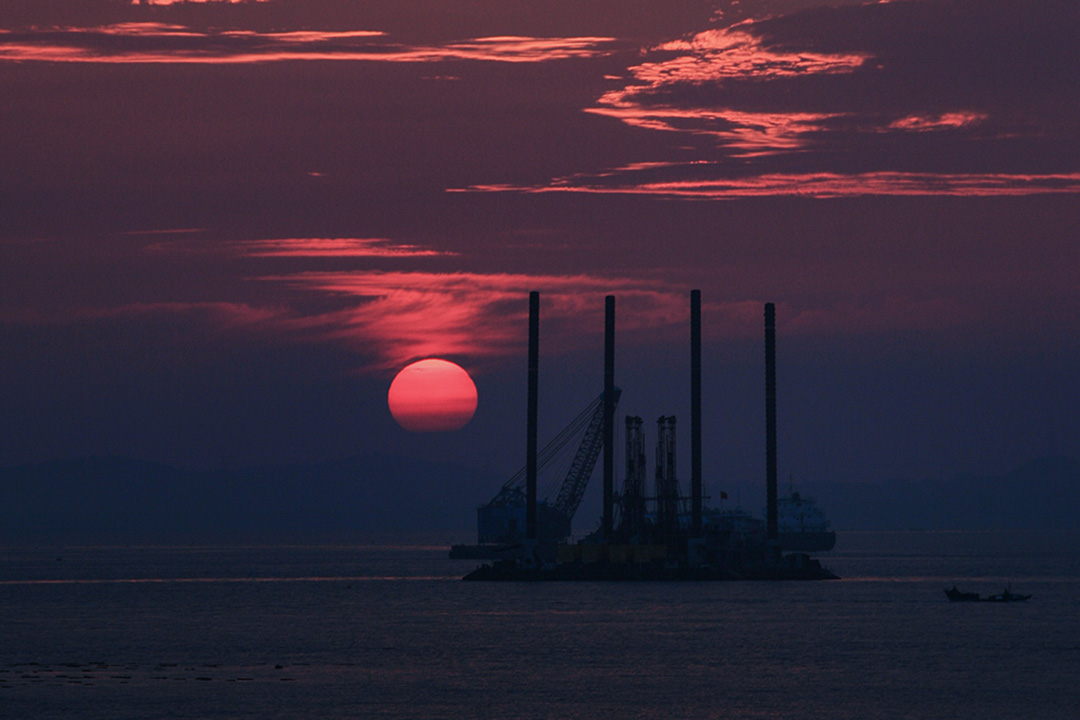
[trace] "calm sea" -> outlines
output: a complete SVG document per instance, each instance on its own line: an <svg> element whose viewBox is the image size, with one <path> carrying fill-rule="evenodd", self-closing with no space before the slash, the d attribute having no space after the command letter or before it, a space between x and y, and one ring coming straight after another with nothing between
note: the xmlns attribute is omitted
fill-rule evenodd
<svg viewBox="0 0 1080 720"><path fill-rule="evenodd" d="M446 548L416 546L207 548L203 547L2 549L0 558L0 717L13 718L606 718L1076 718L1080 704L1080 534L843 533L824 563L845 579L811 583L480 584L457 579L476 562L446 560ZM948 585L989 595L1011 583L1013 591L1035 595L1027 604L949 604L942 591Z"/></svg>

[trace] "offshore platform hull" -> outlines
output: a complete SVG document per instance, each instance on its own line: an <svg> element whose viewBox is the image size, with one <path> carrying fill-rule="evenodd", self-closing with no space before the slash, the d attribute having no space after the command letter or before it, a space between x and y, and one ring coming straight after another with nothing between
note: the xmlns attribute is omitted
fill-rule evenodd
<svg viewBox="0 0 1080 720"><path fill-rule="evenodd" d="M544 567L527 567L522 564L508 561L482 565L462 579L469 581L656 581L660 582L679 581L804 581L838 579L838 577L814 559L802 554L793 554L774 564L742 567L724 567L626 563L570 563Z"/></svg>
<svg viewBox="0 0 1080 720"><path fill-rule="evenodd" d="M806 553L782 554L779 548L762 543L686 542L685 537L682 542L671 545L649 543L645 544L586 543L557 545L557 561L545 560L555 548L538 546L529 560L525 555L499 560L479 567L463 579L475 581L655 581L822 580L839 578Z"/></svg>

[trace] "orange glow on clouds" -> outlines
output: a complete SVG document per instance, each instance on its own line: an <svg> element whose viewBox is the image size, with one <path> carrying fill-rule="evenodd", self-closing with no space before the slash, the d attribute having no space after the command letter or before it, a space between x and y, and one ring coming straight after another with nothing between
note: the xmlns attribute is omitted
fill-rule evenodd
<svg viewBox="0 0 1080 720"><path fill-rule="evenodd" d="M105 35L139 37L199 37L203 34L189 29L185 26L172 24L151 22L127 22L96 28L72 28L61 32L94 34L99 33Z"/></svg>
<svg viewBox="0 0 1080 720"><path fill-rule="evenodd" d="M652 87L679 82L701 83L731 78L767 79L815 74L848 73L858 69L867 59L866 55L853 53L835 54L808 52L787 52L767 47L760 38L742 29L752 24L747 22L729 28L708 30L697 34L689 41L675 41L658 46L655 51L671 51L684 53L670 60L642 64L631 69L635 79Z"/></svg>
<svg viewBox="0 0 1080 720"><path fill-rule="evenodd" d="M260 280L332 299L331 308L299 313L287 307L276 306L261 317L250 319L261 330L271 330L299 342L333 342L347 345L366 357L366 371L385 372L424 357L452 356L483 360L512 355L521 351L521 330L527 319L526 297L531 289L544 293L544 320L569 329L545 340L546 352L561 353L576 349L594 327L582 318L602 312L604 294L617 293L626 315L619 326L629 332L676 327L685 314L685 292L663 281L583 275L535 275L500 273L379 271L368 268L325 272L312 271L260 276ZM307 258L425 258L455 254L378 238L286 238L222 243L203 239L161 242L146 246L148 251L157 253L226 252L244 257L292 260Z"/></svg>
<svg viewBox="0 0 1080 720"><path fill-rule="evenodd" d="M31 326L44 326L91 322L114 319L131 319L191 315L200 317L212 328L229 331L262 326L278 326L287 318L284 310L259 307L244 303L216 302L138 302L120 305L99 307L93 306L70 307L59 310L44 310L33 308L0 308L0 323Z"/></svg>
<svg viewBox="0 0 1080 720"><path fill-rule="evenodd" d="M477 407L477 391L473 380L463 368L452 362L435 358L429 358L411 364L402 369L393 380L388 391L388 405L392 415L401 427L412 432L443 432L461 429L471 420Z"/></svg>
<svg viewBox="0 0 1080 720"><path fill-rule="evenodd" d="M541 291L544 352L560 355L596 345L598 328L602 326L604 294L616 294L619 305L618 333L620 346L682 341L688 322L687 289L664 281L586 276L553 276L356 272L352 273L313 273L277 278L295 288L355 299L355 306L312 317L276 320L277 328L317 342L343 342L370 358L369 372L399 368L417 358L444 355L467 357L483 365L483 359L521 355L524 351L528 290ZM918 298L885 294L858 303L783 305L792 334L838 334L949 327L972 319L973 309L948 297ZM712 338L752 338L758 336L762 298L746 298L732 301L706 299L702 310L709 318L706 334Z"/></svg>
<svg viewBox="0 0 1080 720"><path fill-rule="evenodd" d="M986 114L974 112L955 112L932 116L924 116L914 115L896 120L889 125L889 129L912 131L926 131L948 129L958 129L976 125L988 119Z"/></svg>
<svg viewBox="0 0 1080 720"><path fill-rule="evenodd" d="M729 108L672 105L659 101L670 88L719 84L727 80L750 80L761 81L818 74L852 73L869 58L861 54L833 54L810 52L786 52L767 47L761 39L743 29L751 23L743 23L732 27L701 32L688 41L673 41L651 49L655 53L676 53L675 57L660 61L643 63L630 69L634 82L624 88L606 93L598 101L598 106L586 111L616 118L631 126L668 131L714 135L727 146L744 150L743 157L795 150L804 147L804 134L821 129L818 123L836 115L817 113L769 113L741 111Z"/></svg>
<svg viewBox="0 0 1080 720"><path fill-rule="evenodd" d="M610 117L635 128L716 139L716 150L704 150L699 160L677 163L630 163L623 167L557 178L541 186L481 185L450 191L617 194L635 194L694 199L725 199L772 196L828 198L880 195L1009 196L1080 192L1078 174L963 173L909 172L907 168L850 174L830 172L830 145L844 140L843 132L865 137L967 130L989 122L987 113L964 108L938 113L911 113L901 117L862 112L856 104L824 113L812 102L813 113L791 108L788 93L800 79L825 75L854 75L857 71L874 72L872 54L855 52L824 52L810 48L805 51L770 41L767 28L748 20L726 28L706 30L689 39L669 42L647 50L647 61L629 68L630 80L624 87L604 93L588 113ZM738 168L724 161L734 158L745 161L768 156L798 156L800 168L809 168L820 148L820 172L805 171L756 173L748 163ZM778 92L767 88L776 81L788 82ZM770 112L770 102L780 110Z"/></svg>
<svg viewBox="0 0 1080 720"><path fill-rule="evenodd" d="M965 173L943 174L899 172L878 172L847 175L835 173L768 174L737 178L720 178L633 183L630 177L623 183L597 181L624 174L614 172L595 176L590 180L582 175L543 186L484 185L450 190L454 192L580 193L596 194L650 195L705 200L725 200L752 197L793 196L821 199L866 196L935 196L980 197L1024 196L1046 194L1080 194L1080 173L1042 174L988 173ZM710 163L693 163L700 167Z"/></svg>
<svg viewBox="0 0 1080 720"><path fill-rule="evenodd" d="M218 3L225 4L239 4L268 2L271 0L131 0L131 5L164 6L185 3L208 4Z"/></svg>
<svg viewBox="0 0 1080 720"><path fill-rule="evenodd" d="M131 22L91 28L36 29L26 32L0 32L0 60L122 64L140 63L237 64L280 61L317 60L424 63L458 60L469 60L509 63L527 63L600 56L609 52L602 47L614 42L614 38L600 37L539 38L514 36L485 37L439 46L407 46L389 41L385 32L364 30L344 31L318 31L310 30L266 33L244 30L195 31L184 26L150 22L140 23ZM136 46L122 40L136 36L143 41ZM151 43L156 37L165 41L155 48Z"/></svg>
<svg viewBox="0 0 1080 720"><path fill-rule="evenodd" d="M286 238L236 242L232 244L245 255L253 257L379 257L389 258L451 256L456 253L427 249L412 245L397 244L381 238Z"/></svg>
<svg viewBox="0 0 1080 720"><path fill-rule="evenodd" d="M521 351L521 330L528 314L524 299L532 289L543 293L545 322L581 328L544 341L547 350L560 353L575 347L582 334L591 328L582 326L581 315L603 311L602 296L616 291L627 314L621 327L627 331L652 327L667 327L685 314L685 301L676 289L639 280L584 276L535 276L507 274L390 272L312 272L263 279L284 283L293 288L343 298L354 298L355 306L283 323L282 327L312 339L342 341L374 357L371 369L390 369L420 357L447 355L467 357L502 357Z"/></svg>
<svg viewBox="0 0 1080 720"><path fill-rule="evenodd" d="M598 49L602 45L614 42L614 38L602 37L538 38L512 36L482 38L462 43L451 44L442 49L433 49L434 59L470 59L509 62L531 62L588 57L594 57L605 54Z"/></svg>
<svg viewBox="0 0 1080 720"><path fill-rule="evenodd" d="M673 88L711 85L722 86L725 81L746 80L759 82L816 75L850 74L864 66L872 56L858 53L793 52L769 47L764 41L747 30L754 25L748 21L728 28L708 30L697 34L692 39L669 42L652 49L653 53L675 53L675 57L660 61L643 63L629 69L634 82L623 88L605 93L588 112L612 117L634 127L716 137L725 147L743 151L732 154L736 157L751 157L805 149L808 134L823 131L823 121L843 117L841 113L781 112L744 111L733 108L674 105L661 101ZM899 119L878 130L930 131L970 127L987 120L985 113L957 111L934 116L914 115Z"/></svg>
<svg viewBox="0 0 1080 720"><path fill-rule="evenodd" d="M273 292L267 304L216 302L155 302L59 308L0 307L0 324L34 327L105 322L156 323L163 319L209 330L217 337L307 343L329 343L350 349L363 360L360 372L380 375L407 366L419 358L466 357L471 366L483 368L504 357L520 356L524 351L528 290L542 292L543 352L557 357L592 347L598 353L604 294L615 294L619 300L619 342L622 347L683 342L688 320L686 296L689 290L658 273L648 278L587 275L549 275L411 272L383 272L364 269L261 276L262 282L277 283L297 294ZM935 294L910 297L877 287L873 279L866 280L865 294L857 304L827 299L782 306L792 334L839 334L945 328L981 317L982 310L955 297L956 286L950 275ZM763 298L753 297L753 289L738 288L735 298L705 299L706 335L712 339L757 338ZM236 242L228 247L231 252L266 258L257 242L249 247ZM741 271L720 265L712 270L718 278L736 279ZM327 303L308 303L301 297L306 292L331 300ZM183 252L180 246L160 245L154 251ZM291 262L292 254L272 255ZM806 292L796 287L792 292L798 297Z"/></svg>
<svg viewBox="0 0 1080 720"><path fill-rule="evenodd" d="M805 144L804 136L808 133L821 130L821 121L839 116L832 114L810 113L764 113L739 111L728 109L688 109L659 106L644 107L635 103L616 99L613 94L601 99L608 106L586 109L589 113L613 117L631 126L649 129L712 136L720 140L725 147L742 151L731 153L736 157L751 157L801 149ZM692 123L681 123L688 120Z"/></svg>

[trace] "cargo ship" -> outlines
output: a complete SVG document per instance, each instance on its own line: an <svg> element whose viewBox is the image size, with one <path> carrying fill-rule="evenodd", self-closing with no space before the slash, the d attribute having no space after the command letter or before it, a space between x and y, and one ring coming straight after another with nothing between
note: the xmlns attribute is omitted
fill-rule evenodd
<svg viewBox="0 0 1080 720"><path fill-rule="evenodd" d="M778 534L781 547L786 550L808 552L826 552L835 548L836 536L824 512L817 506L815 498L803 496L798 491L793 491L788 496L778 498Z"/></svg>

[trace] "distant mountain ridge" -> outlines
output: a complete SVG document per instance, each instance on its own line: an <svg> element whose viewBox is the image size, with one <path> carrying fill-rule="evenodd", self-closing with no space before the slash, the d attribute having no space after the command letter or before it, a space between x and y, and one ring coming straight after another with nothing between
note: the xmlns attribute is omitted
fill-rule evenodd
<svg viewBox="0 0 1080 720"><path fill-rule="evenodd" d="M0 468L0 544L335 543L367 542L424 535L439 542L471 541L475 534L475 508L493 495L504 479L485 475L465 466L372 454L317 463L200 471L122 457L101 457ZM900 481L871 485L822 481L810 488L837 529L1016 530L1080 530L1080 463L1068 457L1050 457L1035 460L1000 476L959 475L949 480ZM589 526L588 518L578 518L577 527Z"/></svg>
<svg viewBox="0 0 1080 720"><path fill-rule="evenodd" d="M101 457L0 468L0 543L278 543L365 542L402 534L430 533L452 541L475 531L475 505L501 484L494 478L486 478L463 466L372 454L316 463L201 471L123 457Z"/></svg>
<svg viewBox="0 0 1080 720"><path fill-rule="evenodd" d="M869 485L823 481L814 484L814 494L836 529L1013 530L1080 530L1080 461L1063 456L1038 458L1004 474L989 476L959 474L948 480L896 481L892 483Z"/></svg>

